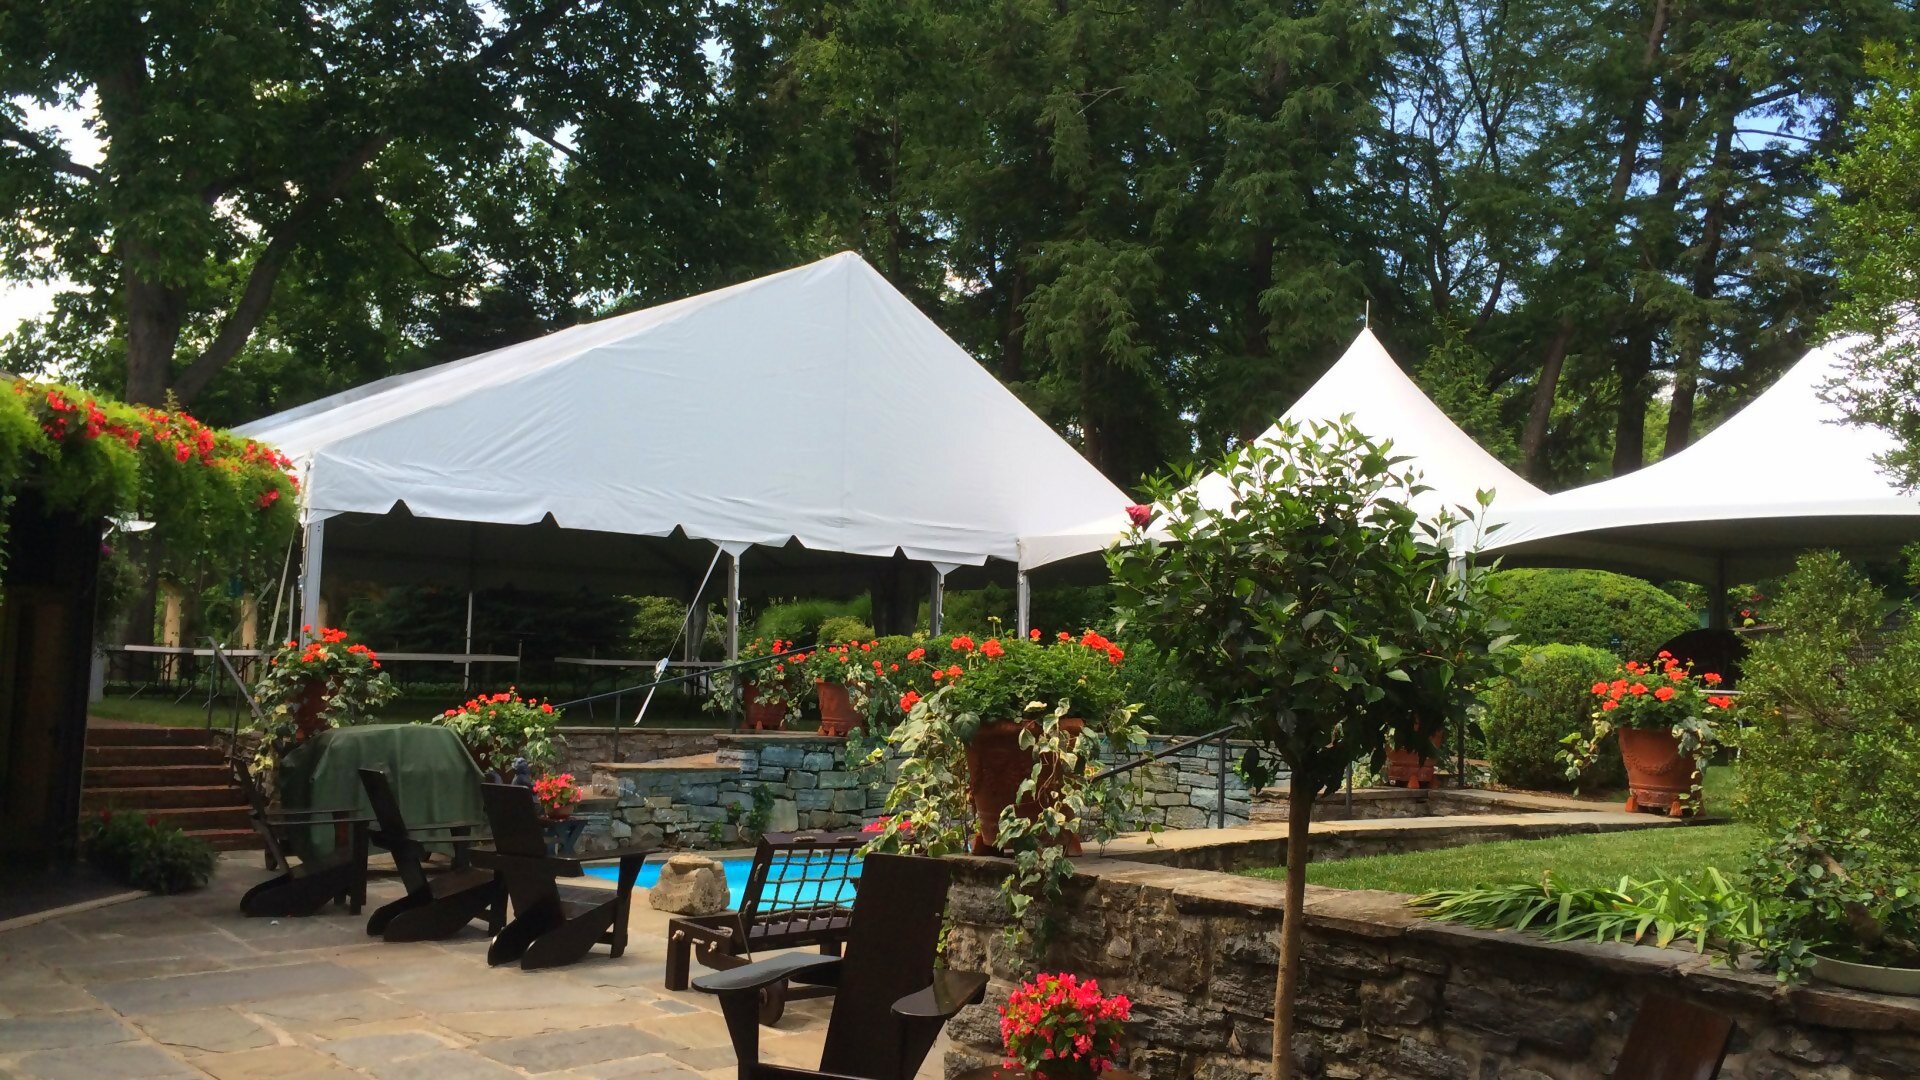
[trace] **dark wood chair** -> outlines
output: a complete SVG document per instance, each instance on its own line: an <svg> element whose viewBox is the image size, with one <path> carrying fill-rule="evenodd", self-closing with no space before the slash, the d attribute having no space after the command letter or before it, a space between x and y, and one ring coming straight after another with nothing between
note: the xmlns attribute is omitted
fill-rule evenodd
<svg viewBox="0 0 1920 1080"><path fill-rule="evenodd" d="M369 836L372 843L387 850L407 891L404 896L373 911L366 932L390 942L437 940L452 937L474 919L485 917L489 934L497 933L505 921L506 891L495 873L466 867L473 843L490 838L473 830L486 824L480 821L451 821L410 825L405 819L386 772L376 769L359 769L359 775L374 813L375 825ZM425 869L429 842L450 844L454 850L454 867L431 877Z"/></svg>
<svg viewBox="0 0 1920 1080"><path fill-rule="evenodd" d="M314 915L330 902L345 904L351 914L358 914L365 905L366 893L369 819L350 808L287 810L270 807L244 758L231 756L228 764L248 803L250 823L264 845L267 869L280 871L276 876L251 887L240 900L242 914L257 917L304 917ZM334 829L333 849L324 855L299 854L305 846L297 834L330 826Z"/></svg>
<svg viewBox="0 0 1920 1080"><path fill-rule="evenodd" d="M950 876L949 866L939 859L874 853L866 857L843 955L788 954L695 979L694 989L718 995L737 1059L739 1080L799 1080L819 1077L834 1080L912 1080L947 1022L963 1007L983 999L987 976L934 969ZM818 1072L764 1064L759 1061L761 991L789 980L838 987Z"/></svg>
<svg viewBox="0 0 1920 1080"><path fill-rule="evenodd" d="M1641 1002L1613 1076L1625 1080L1715 1080L1721 1069L1735 1025L1730 1017L1695 1004L1653 992Z"/></svg>
<svg viewBox="0 0 1920 1080"><path fill-rule="evenodd" d="M634 884L650 848L631 847L577 855L550 855L531 789L514 785L482 784L482 792L494 846L472 851L474 866L499 872L512 904L513 918L497 933L487 955L490 966L517 961L526 971L574 963L586 955L596 943L610 945L612 958L622 956L627 940L627 924ZM561 888L558 878L583 876L585 863L617 859L619 866L616 889Z"/></svg>
<svg viewBox="0 0 1920 1080"><path fill-rule="evenodd" d="M691 963L694 958L705 967L724 970L752 963L755 952L817 946L824 955L837 954L848 934L860 852L868 839L857 832L768 834L759 841L738 909L705 916L682 916L669 921L665 988L676 991L688 989ZM780 1016L778 990L769 992L769 1024Z"/></svg>

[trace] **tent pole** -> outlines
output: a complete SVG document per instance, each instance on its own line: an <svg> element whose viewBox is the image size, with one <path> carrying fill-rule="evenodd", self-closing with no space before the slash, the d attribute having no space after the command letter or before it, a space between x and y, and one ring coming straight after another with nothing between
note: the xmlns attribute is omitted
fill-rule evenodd
<svg viewBox="0 0 1920 1080"><path fill-rule="evenodd" d="M740 562L738 553L728 549L726 657L729 663L737 662L739 656L740 594ZM731 728L737 731L741 720L742 692L738 670L734 669L729 674L733 687L732 691Z"/></svg>
<svg viewBox="0 0 1920 1080"><path fill-rule="evenodd" d="M1727 593L1730 586L1728 579L1726 555L1722 553L1716 559L1715 572L1708 604L1709 629L1726 630L1729 626Z"/></svg>
<svg viewBox="0 0 1920 1080"><path fill-rule="evenodd" d="M464 650L468 658L463 664L463 690L471 690L471 659L474 649L473 634L475 603L475 592L470 586L467 595Z"/></svg>
<svg viewBox="0 0 1920 1080"><path fill-rule="evenodd" d="M320 605L325 519L309 520L305 528L303 546L303 563L300 581L302 630L300 640L311 640L317 632L321 620Z"/></svg>
<svg viewBox="0 0 1920 1080"><path fill-rule="evenodd" d="M944 573L937 565L934 569L934 576L931 588L929 614L929 633L936 636L942 633L944 594Z"/></svg>
<svg viewBox="0 0 1920 1080"><path fill-rule="evenodd" d="M1028 636L1030 629L1031 587L1029 577L1023 569L1017 573L1016 590L1016 627L1018 635L1023 639Z"/></svg>

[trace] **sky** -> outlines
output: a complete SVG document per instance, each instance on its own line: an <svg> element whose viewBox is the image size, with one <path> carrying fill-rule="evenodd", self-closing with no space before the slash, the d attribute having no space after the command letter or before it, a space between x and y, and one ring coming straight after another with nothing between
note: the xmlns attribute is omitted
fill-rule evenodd
<svg viewBox="0 0 1920 1080"><path fill-rule="evenodd" d="M51 108L24 101L13 102L23 110L23 121L35 131L50 126L56 129L59 140L75 160L85 165L97 166L101 158L101 143L85 125L93 110L91 100L76 108ZM54 297L66 283L62 281L46 282L19 282L0 280L0 336L10 332L21 322L44 314L50 309Z"/></svg>

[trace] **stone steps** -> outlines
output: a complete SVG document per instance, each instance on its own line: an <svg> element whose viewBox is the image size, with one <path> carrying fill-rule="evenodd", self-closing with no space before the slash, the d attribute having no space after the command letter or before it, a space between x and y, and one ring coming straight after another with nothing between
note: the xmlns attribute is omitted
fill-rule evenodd
<svg viewBox="0 0 1920 1080"><path fill-rule="evenodd" d="M208 842L220 851L258 848L259 841L250 824L248 808L241 788L235 783L221 748L213 744L210 733L202 729L125 725L95 725L88 728L81 801L83 813L97 813L108 810L146 816Z"/></svg>

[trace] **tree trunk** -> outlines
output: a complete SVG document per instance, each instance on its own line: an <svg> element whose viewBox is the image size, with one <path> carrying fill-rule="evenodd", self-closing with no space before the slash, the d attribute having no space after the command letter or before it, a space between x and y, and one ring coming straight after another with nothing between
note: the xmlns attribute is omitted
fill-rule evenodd
<svg viewBox="0 0 1920 1080"><path fill-rule="evenodd" d="M1295 1025L1295 1003L1299 994L1304 892L1306 885L1306 869L1311 856L1310 830L1315 791L1302 789L1299 784L1300 771L1295 769L1289 791L1287 866L1283 920L1274 1003L1272 1074L1275 1080L1290 1080L1295 1071L1291 1046Z"/></svg>
<svg viewBox="0 0 1920 1080"><path fill-rule="evenodd" d="M1715 196L1705 212L1692 281L1693 296L1704 303L1717 292L1718 261L1724 242L1724 229L1730 184L1725 176L1733 144L1738 110L1727 108L1718 133L1709 173L1722 178ZM1707 332L1706 326L1695 326L1685 335L1678 354L1663 456L1670 457L1690 444L1697 392L1699 364L1704 351Z"/></svg>
<svg viewBox="0 0 1920 1080"><path fill-rule="evenodd" d="M1622 476L1644 466L1645 421L1649 398L1647 383L1650 370L1653 344L1651 330L1637 327L1632 331L1616 366L1620 387L1620 399L1616 423L1616 434L1612 465L1613 476Z"/></svg>
<svg viewBox="0 0 1920 1080"><path fill-rule="evenodd" d="M1003 322L1001 375L1004 382L1017 383L1024 379L1024 341L1026 330L1024 307L1027 296L1027 282L1023 264L1016 252L1011 258L1012 269L1006 288L1006 308Z"/></svg>
<svg viewBox="0 0 1920 1080"><path fill-rule="evenodd" d="M1574 329L1574 322L1569 315L1562 320L1543 361L1539 379L1534 389L1527 423L1522 434L1521 447L1524 458L1524 469L1528 478L1537 482L1542 479L1544 470L1543 453L1559 378Z"/></svg>

